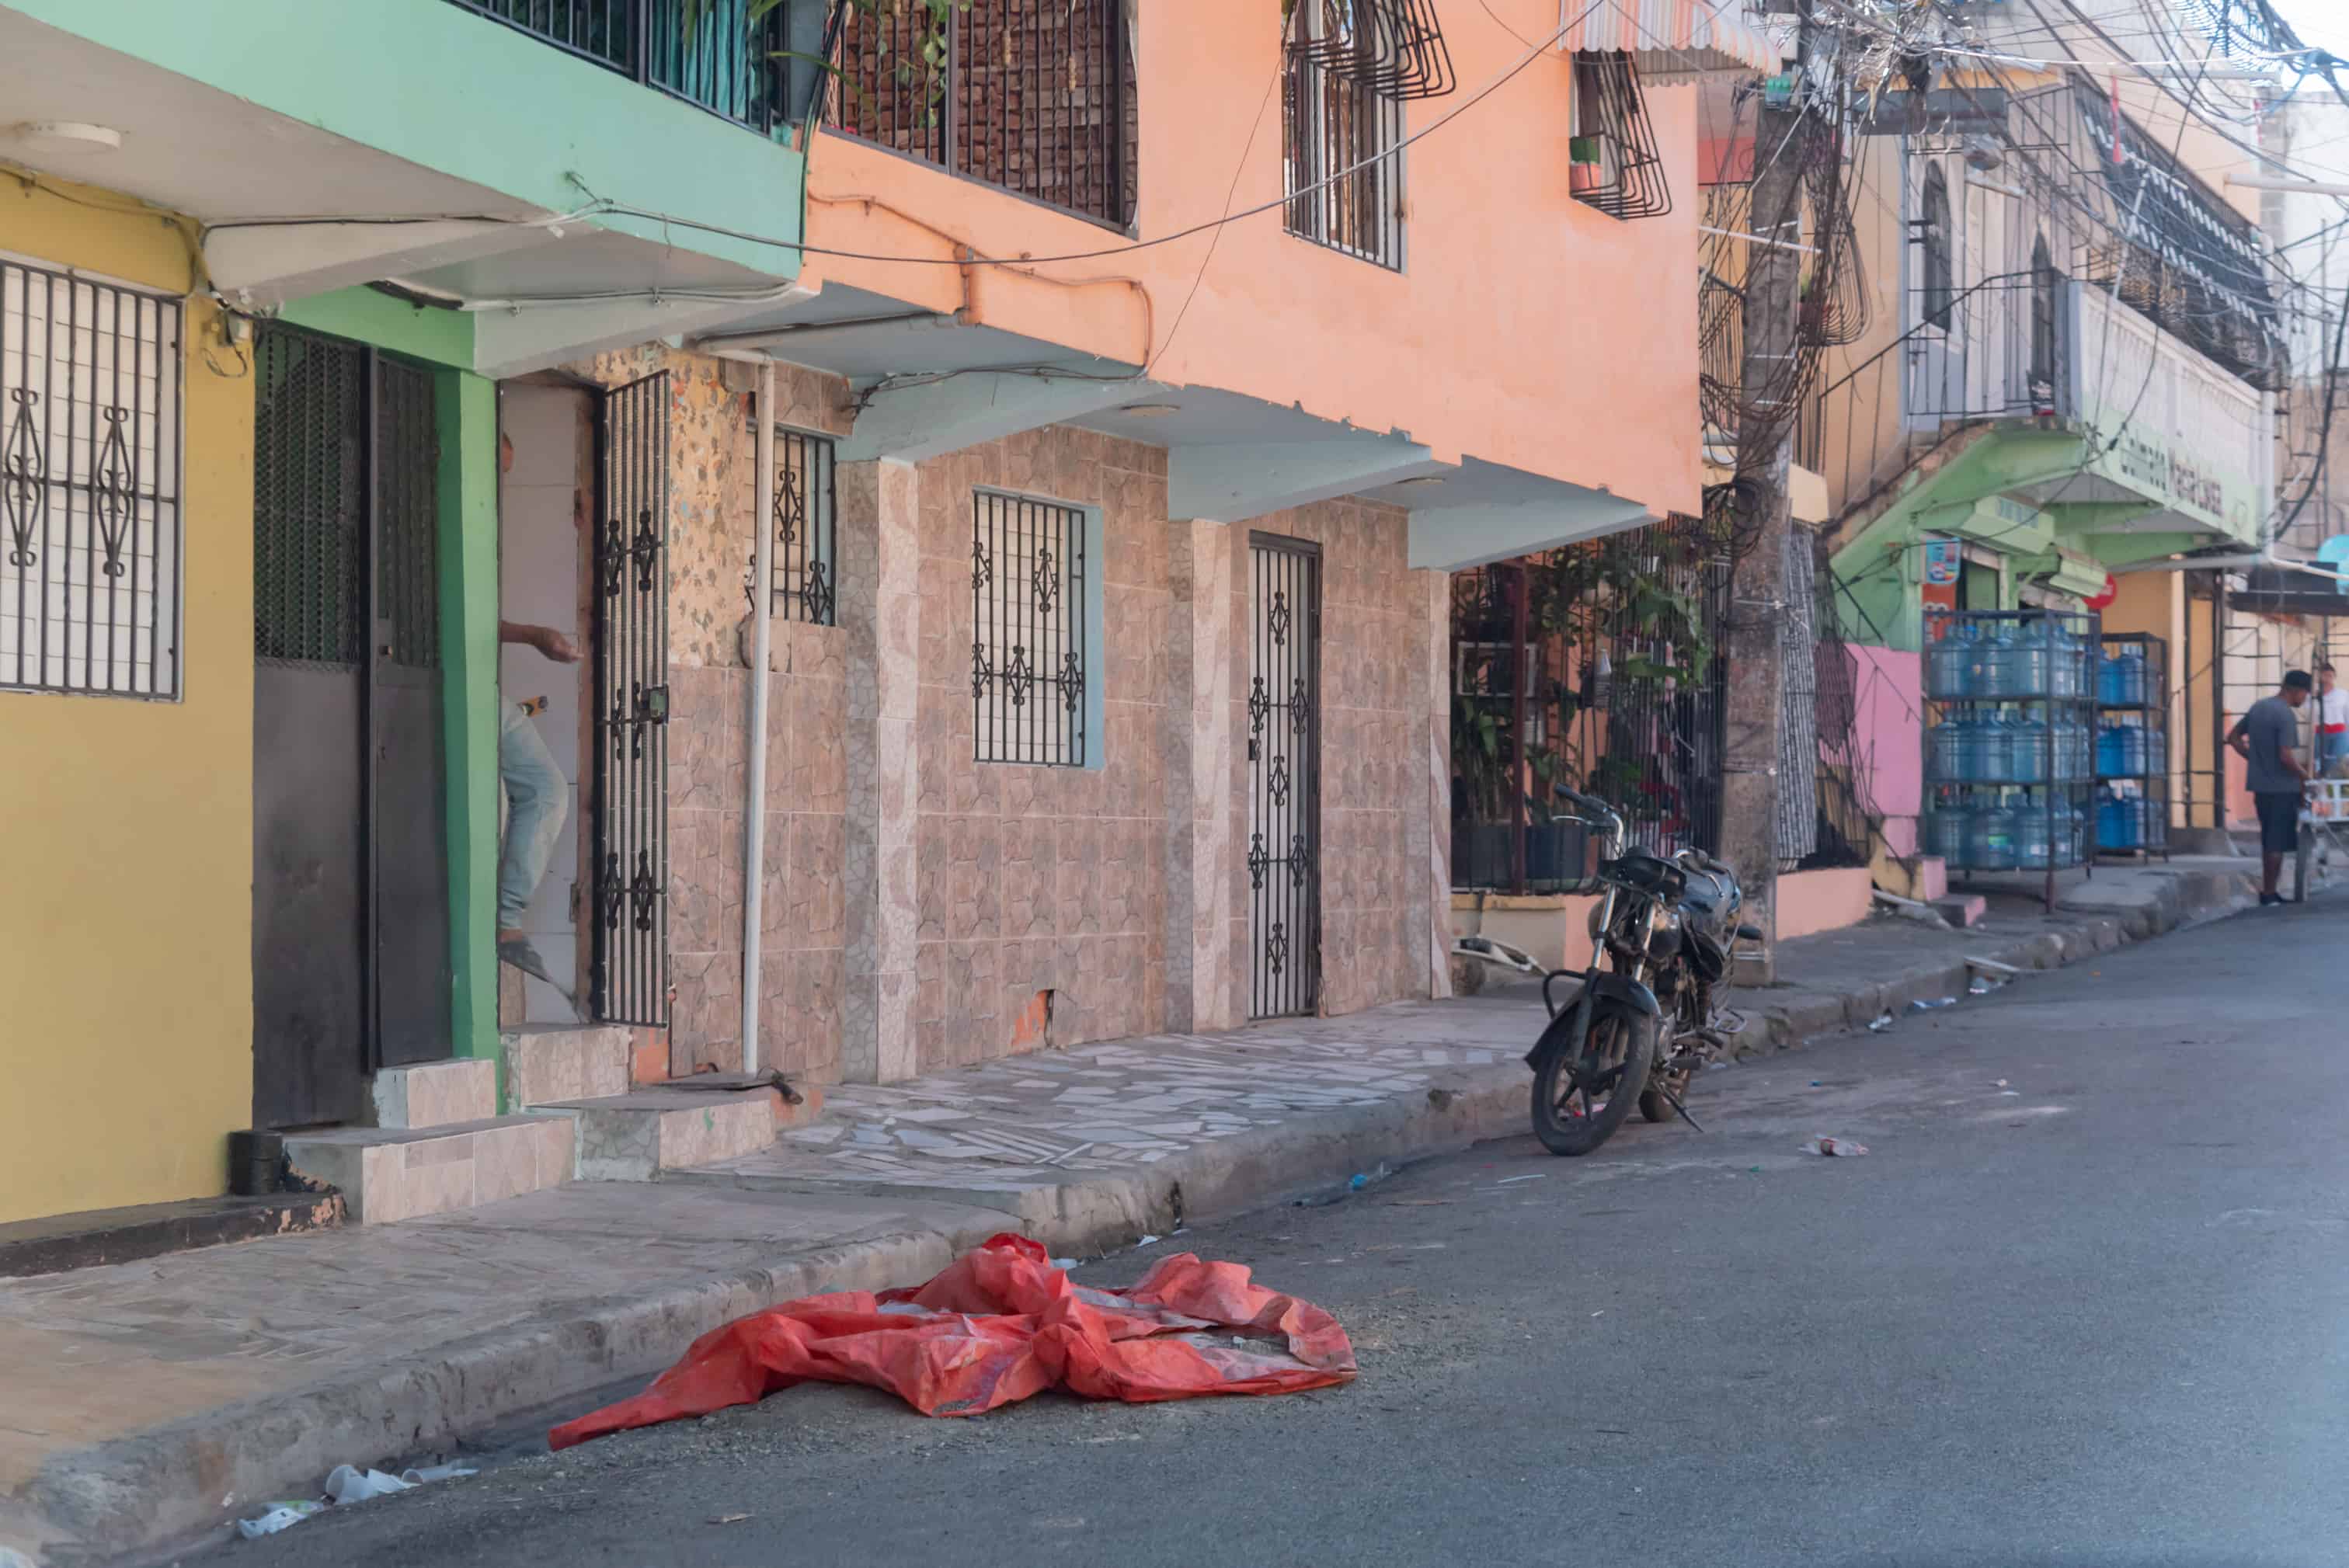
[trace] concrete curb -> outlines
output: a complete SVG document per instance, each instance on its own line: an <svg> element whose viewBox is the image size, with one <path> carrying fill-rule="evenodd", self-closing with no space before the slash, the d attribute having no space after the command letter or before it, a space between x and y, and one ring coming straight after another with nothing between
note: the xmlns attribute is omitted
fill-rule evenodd
<svg viewBox="0 0 2349 1568"><path fill-rule="evenodd" d="M1521 1063L1458 1068L1413 1099L1306 1117L1186 1151L1137 1174L1071 1180L1007 1193L733 1178L742 1187L926 1200L965 1207L968 1224L869 1236L792 1254L765 1269L682 1284L647 1297L581 1302L382 1368L230 1408L51 1460L11 1505L29 1509L34 1533L79 1560L155 1551L256 1511L261 1501L308 1487L336 1463L368 1464L448 1447L518 1414L667 1366L698 1336L743 1315L824 1289L877 1289L918 1281L997 1230L1019 1229L1062 1253L1098 1254L1173 1229L1526 1128L1527 1078ZM1968 948L1970 954L2026 969L2049 970L2240 907L2249 884L2239 873L2189 872L2164 882L2153 901L2107 913L2075 908L2063 928ZM1964 993L1967 967L1941 957L1853 989L1779 994L1759 1009L1746 1057L1858 1026L1912 1000Z"/></svg>

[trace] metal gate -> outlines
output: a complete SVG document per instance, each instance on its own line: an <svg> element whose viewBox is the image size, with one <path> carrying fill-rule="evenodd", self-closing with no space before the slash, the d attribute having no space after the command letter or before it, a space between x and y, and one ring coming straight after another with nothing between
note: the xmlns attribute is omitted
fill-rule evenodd
<svg viewBox="0 0 2349 1568"><path fill-rule="evenodd" d="M1251 956L1251 1017L1312 1015L1318 1010L1320 973L1319 689L1320 552L1314 543L1270 534L1250 534L1250 680L1247 700L1249 792L1248 883Z"/></svg>
<svg viewBox="0 0 2349 1568"><path fill-rule="evenodd" d="M598 500L594 637L594 1012L601 1020L665 1026L668 1021L667 756L668 377L664 372L601 395L597 434Z"/></svg>
<svg viewBox="0 0 2349 1568"><path fill-rule="evenodd" d="M432 374L352 343L273 325L258 341L255 412L254 979L254 1123L267 1127L357 1119L369 1070L448 1056L450 969L437 582L439 519L436 407Z"/></svg>

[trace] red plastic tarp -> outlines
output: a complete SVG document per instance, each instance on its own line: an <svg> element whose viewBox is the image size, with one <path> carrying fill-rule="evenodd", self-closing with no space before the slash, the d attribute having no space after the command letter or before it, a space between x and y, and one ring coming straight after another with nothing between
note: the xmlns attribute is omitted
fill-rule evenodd
<svg viewBox="0 0 2349 1568"><path fill-rule="evenodd" d="M802 1298L746 1316L702 1336L642 1394L553 1429L549 1446L556 1450L606 1434L753 1402L804 1380L859 1383L893 1391L928 1416L972 1416L1057 1387L1084 1397L1140 1403L1220 1394L1278 1394L1350 1381L1356 1369L1351 1344L1335 1319L1320 1307L1255 1284L1247 1267L1183 1253L1162 1259L1132 1288L1105 1290L1074 1284L1037 1243L999 1233L917 1288L882 1293L845 1292Z"/></svg>

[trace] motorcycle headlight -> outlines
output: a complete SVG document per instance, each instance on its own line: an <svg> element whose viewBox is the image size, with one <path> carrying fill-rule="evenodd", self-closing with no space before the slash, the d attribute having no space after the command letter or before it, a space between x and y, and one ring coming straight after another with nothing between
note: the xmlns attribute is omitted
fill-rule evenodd
<svg viewBox="0 0 2349 1568"><path fill-rule="evenodd" d="M1661 909L1656 912L1651 929L1648 948L1650 956L1661 960L1678 954L1682 939L1682 921L1677 910Z"/></svg>

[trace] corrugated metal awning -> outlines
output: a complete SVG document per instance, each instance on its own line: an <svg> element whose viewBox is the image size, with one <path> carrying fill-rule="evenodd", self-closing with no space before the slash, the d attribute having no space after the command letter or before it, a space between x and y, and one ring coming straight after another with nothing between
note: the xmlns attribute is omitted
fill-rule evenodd
<svg viewBox="0 0 2349 1568"><path fill-rule="evenodd" d="M1599 0L1597 5L1565 34L1563 48L1631 52L1643 78L1667 80L1723 71L1770 73L1777 71L1792 47L1787 25L1764 21L1750 0ZM1578 10L1590 0L1568 0Z"/></svg>

